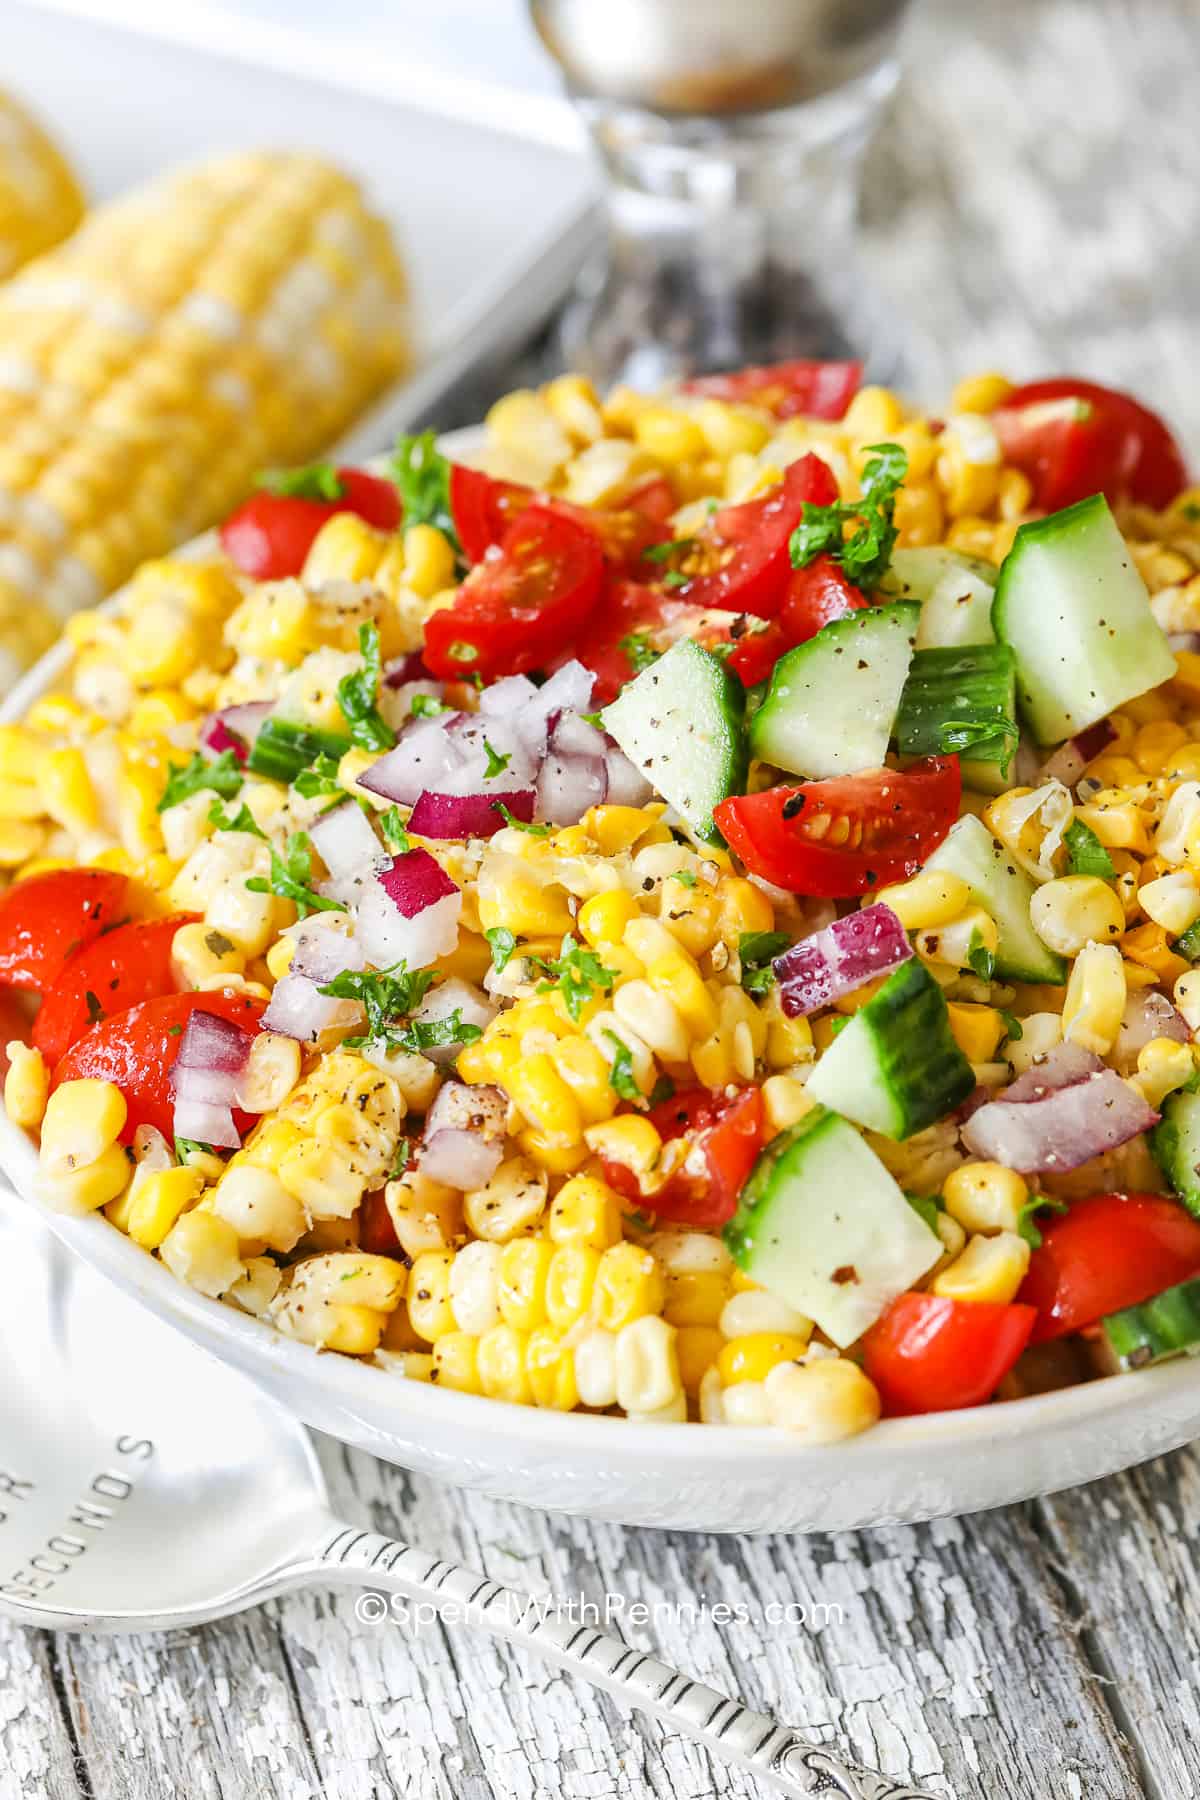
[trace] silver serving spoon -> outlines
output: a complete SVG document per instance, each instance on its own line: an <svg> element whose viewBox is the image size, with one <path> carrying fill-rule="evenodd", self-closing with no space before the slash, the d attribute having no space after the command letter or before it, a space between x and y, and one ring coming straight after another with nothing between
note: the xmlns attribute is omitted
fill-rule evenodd
<svg viewBox="0 0 1200 1800"><path fill-rule="evenodd" d="M27 1625L75 1631L130 1632L188 1626L228 1615L305 1584L350 1584L376 1592L383 1618L391 1595L432 1606L537 1652L623 1701L661 1717L787 1794L841 1796L843 1800L936 1800L928 1793L854 1765L599 1630L557 1618L544 1601L334 1517L306 1430L249 1382L125 1299L59 1244L24 1205L4 1195L0 1210L0 1610Z"/></svg>

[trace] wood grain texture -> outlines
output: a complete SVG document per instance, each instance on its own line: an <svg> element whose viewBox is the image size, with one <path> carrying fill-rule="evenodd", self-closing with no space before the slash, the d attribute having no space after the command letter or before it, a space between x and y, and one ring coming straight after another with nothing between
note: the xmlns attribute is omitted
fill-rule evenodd
<svg viewBox="0 0 1200 1800"><path fill-rule="evenodd" d="M650 1621L612 1620L627 1638L860 1757L971 1800L1200 1800L1200 1455L1191 1450L1063 1497L972 1519L830 1538L741 1540L646 1533L545 1517L443 1489L327 1443L322 1449L335 1499L347 1515L534 1591L646 1604ZM1062 367L1131 385L1162 406L1200 450L1200 384L1195 383L1196 243L1200 235L1200 137L1194 127L1200 40L1194 0L1008 0L1001 6L930 0L913 20L909 75L867 161L864 249L872 273L910 323L915 388L931 397L964 370L995 365L1021 375ZM0 1626L0 1800L384 1800L747 1800L762 1790L566 1678L456 1628L361 1624L349 1594L312 1593L186 1636L81 1642ZM727 1625L671 1609L689 1601L746 1609ZM790 1603L830 1609L806 1625L767 1612ZM475 389L460 416L477 417L488 393Z"/></svg>

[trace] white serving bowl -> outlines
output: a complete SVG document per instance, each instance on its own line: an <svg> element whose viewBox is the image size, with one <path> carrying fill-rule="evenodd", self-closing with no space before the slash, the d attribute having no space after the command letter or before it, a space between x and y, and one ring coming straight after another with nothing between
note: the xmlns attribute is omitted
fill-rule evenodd
<svg viewBox="0 0 1200 1800"><path fill-rule="evenodd" d="M625 1419L544 1411L444 1390L285 1339L265 1323L188 1288L99 1214L81 1219L44 1215L57 1236L112 1282L224 1362L237 1367L305 1423L393 1463L498 1497L541 1508L669 1529L755 1532L837 1530L969 1512L1042 1495L1111 1473L1200 1437L1200 1369L1187 1358L1152 1369L1020 1401L888 1422L839 1446L804 1449L781 1430L635 1423ZM30 1205L37 1152L32 1141L0 1112L0 1168ZM0 710L0 723L13 721L70 666L70 650L60 643L24 678ZM452 443L461 455L479 440L464 433Z"/></svg>

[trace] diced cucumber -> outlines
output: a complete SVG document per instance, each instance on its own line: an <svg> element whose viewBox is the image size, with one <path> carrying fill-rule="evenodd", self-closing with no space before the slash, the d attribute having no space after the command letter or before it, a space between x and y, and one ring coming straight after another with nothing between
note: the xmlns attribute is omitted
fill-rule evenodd
<svg viewBox="0 0 1200 1800"><path fill-rule="evenodd" d="M766 699L754 717L749 735L753 755L791 773L815 780L882 767L910 664L920 609L911 602L900 602L856 611L830 623L812 638L783 655L773 670Z"/></svg>
<svg viewBox="0 0 1200 1800"><path fill-rule="evenodd" d="M923 963L914 957L895 970L876 994L850 1018L818 1061L805 1089L812 1098L864 1126L899 1141L944 1117L964 1100L976 1085L973 1070L952 1036L944 994Z"/></svg>
<svg viewBox="0 0 1200 1800"><path fill-rule="evenodd" d="M976 816L967 813L952 826L945 840L927 859L925 867L944 869L959 876L969 887L972 900L990 914L996 923L999 934L994 969L997 980L1059 985L1067 979L1064 959L1044 945L1031 924L1030 905L1036 885Z"/></svg>
<svg viewBox="0 0 1200 1800"><path fill-rule="evenodd" d="M315 728L272 714L263 723L250 750L246 764L247 772L289 784L321 754L338 761L351 747L350 737Z"/></svg>
<svg viewBox="0 0 1200 1800"><path fill-rule="evenodd" d="M955 752L975 763L991 763L1005 776L1018 740L1015 697L1015 656L1009 646L992 643L950 648L918 649L913 657L896 721L896 739L901 754L916 756Z"/></svg>
<svg viewBox="0 0 1200 1800"><path fill-rule="evenodd" d="M720 659L691 639L681 639L650 667L626 685L601 716L603 726L664 799L676 808L697 840L719 844L723 841L713 819L713 808L722 800L744 789L748 764L744 725L744 689Z"/></svg>
<svg viewBox="0 0 1200 1800"><path fill-rule="evenodd" d="M910 1205L898 1184L851 1123L820 1106L768 1144L743 1189L737 1213L724 1232L735 1262L754 1280L810 1318L840 1347L862 1336L889 1304L932 1267L941 1254L941 1241Z"/></svg>
<svg viewBox="0 0 1200 1800"><path fill-rule="evenodd" d="M921 602L922 610L916 641L917 649L994 642L991 611L998 572L994 564L939 546L895 550L883 587L887 595Z"/></svg>
<svg viewBox="0 0 1200 1800"><path fill-rule="evenodd" d="M1175 675L1175 658L1150 608L1148 592L1103 496L1097 495L1042 519L1021 526L1000 571L992 617L997 638L1012 645L1018 660L1017 693L1020 708L1039 744L1057 743L1080 732L1126 702Z"/></svg>
<svg viewBox="0 0 1200 1800"><path fill-rule="evenodd" d="M1200 1279L1193 1279L1167 1289L1149 1300L1106 1317L1101 1323L1110 1347L1124 1368L1135 1369L1181 1354L1200 1352Z"/></svg>
<svg viewBox="0 0 1200 1800"><path fill-rule="evenodd" d="M1174 943L1173 948L1177 954L1183 957L1190 963L1200 962L1200 920L1186 929Z"/></svg>
<svg viewBox="0 0 1200 1800"><path fill-rule="evenodd" d="M1160 1122L1149 1135L1150 1147L1159 1166L1184 1206L1195 1216L1200 1217L1200 1093L1180 1091L1169 1096L1162 1104Z"/></svg>

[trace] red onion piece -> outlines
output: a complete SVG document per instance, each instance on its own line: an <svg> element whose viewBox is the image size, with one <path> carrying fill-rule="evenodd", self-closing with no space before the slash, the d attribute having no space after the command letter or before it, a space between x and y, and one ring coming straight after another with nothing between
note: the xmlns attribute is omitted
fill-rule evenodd
<svg viewBox="0 0 1200 1800"><path fill-rule="evenodd" d="M1037 786L1055 778L1068 788L1074 788L1084 773L1087 765L1115 740L1117 732L1108 719L1103 718L1064 743L1046 760L1032 785Z"/></svg>
<svg viewBox="0 0 1200 1800"><path fill-rule="evenodd" d="M457 977L449 977L431 990L415 1013L414 1018L423 1022L437 1022L451 1017L455 1012L459 1013L462 1023L484 1030L500 1009L477 988ZM458 1055L461 1044L457 1041L445 1045L433 1047L424 1052L430 1060L442 1067L452 1063Z"/></svg>
<svg viewBox="0 0 1200 1800"><path fill-rule="evenodd" d="M327 984L344 971L361 971L366 960L361 945L354 936L325 923L329 915L319 913L288 928L284 935L290 937L295 947L287 971L289 975L304 976L319 986Z"/></svg>
<svg viewBox="0 0 1200 1800"><path fill-rule="evenodd" d="M807 1015L909 959L913 953L901 921L885 903L876 903L837 920L789 949L772 963L779 986L779 999L784 1013L791 1017Z"/></svg>
<svg viewBox="0 0 1200 1800"><path fill-rule="evenodd" d="M459 895L460 890L432 855L424 849L416 848L392 858L379 875L379 882L393 903L405 918L410 918L447 897Z"/></svg>
<svg viewBox="0 0 1200 1800"><path fill-rule="evenodd" d="M468 1130L447 1128L438 1131L424 1141L419 1158L420 1172L430 1179L446 1186L468 1191L485 1186L497 1169L503 1156L502 1144L486 1144Z"/></svg>
<svg viewBox="0 0 1200 1800"><path fill-rule="evenodd" d="M397 744L358 777L358 785L391 801L412 806L426 788L441 789L450 773L458 768L460 760L447 726L456 715L439 715L415 720L403 730Z"/></svg>
<svg viewBox="0 0 1200 1800"><path fill-rule="evenodd" d="M1003 1099L1011 1104L1037 1101L1052 1093L1083 1080L1102 1069L1104 1065L1096 1053L1068 1040L1057 1044L1005 1089Z"/></svg>
<svg viewBox="0 0 1200 1800"><path fill-rule="evenodd" d="M1143 990L1129 995L1113 1053L1113 1060L1121 1070L1134 1068L1139 1051L1155 1038L1165 1038L1182 1043L1190 1042L1191 1034L1185 1020L1165 995L1153 990Z"/></svg>
<svg viewBox="0 0 1200 1800"><path fill-rule="evenodd" d="M232 750L239 763L243 764L263 722L272 709L273 703L269 701L241 703L208 715L201 728L198 740L202 748L218 755L227 750Z"/></svg>
<svg viewBox="0 0 1200 1800"><path fill-rule="evenodd" d="M420 1170L432 1179L466 1191L485 1185L502 1161L508 1102L501 1089L488 1085L470 1085L451 1079L442 1085L428 1113L419 1158Z"/></svg>
<svg viewBox="0 0 1200 1800"><path fill-rule="evenodd" d="M645 805L653 796L653 786L614 742L607 741L605 751L608 784L606 798L608 804L635 808Z"/></svg>
<svg viewBox="0 0 1200 1800"><path fill-rule="evenodd" d="M595 677L577 661L571 661L555 672L513 716L514 725L532 755L539 758L545 754L549 735L561 714L568 712L583 712L589 708Z"/></svg>
<svg viewBox="0 0 1200 1800"><path fill-rule="evenodd" d="M516 819L528 823L533 821L536 797L532 788L492 793L453 795L426 791L416 801L407 828L414 835L436 840L482 838L491 836L506 823L498 807L503 804Z"/></svg>
<svg viewBox="0 0 1200 1800"><path fill-rule="evenodd" d="M224 1148L238 1148L241 1140L231 1112L237 1101L239 1082L248 1061L253 1035L235 1023L197 1008L188 1019L169 1081L174 1100L174 1129L176 1136Z"/></svg>
<svg viewBox="0 0 1200 1800"><path fill-rule="evenodd" d="M528 702L536 699L539 689L526 675L516 675L504 678L484 689L479 700L479 714L488 718L510 717L518 711Z"/></svg>
<svg viewBox="0 0 1200 1800"><path fill-rule="evenodd" d="M608 794L607 746L604 734L575 713L562 713L555 722L549 736L547 753L537 778L538 818L560 825L577 824L592 806L603 804Z"/></svg>
<svg viewBox="0 0 1200 1800"><path fill-rule="evenodd" d="M310 1046L317 1043L323 1033L332 1027L343 1025L348 1030L361 1021L362 1010L358 1003L320 994L318 982L304 975L288 971L277 983L262 1021L263 1028Z"/></svg>
<svg viewBox="0 0 1200 1800"><path fill-rule="evenodd" d="M390 860L388 853L380 843L371 824L355 801L349 799L344 803L327 810L309 826L309 835L335 883L354 883L366 874L372 874Z"/></svg>
<svg viewBox="0 0 1200 1800"><path fill-rule="evenodd" d="M417 848L393 859L378 877L367 883L358 903L356 933L369 961L381 969L403 960L409 969L425 968L456 948L462 903L462 893L427 850Z"/></svg>
<svg viewBox="0 0 1200 1800"><path fill-rule="evenodd" d="M1157 1123L1160 1115L1112 1069L1103 1068L1037 1099L1015 1104L1006 1097L981 1107L962 1128L962 1139L973 1154L1022 1173L1067 1172L1145 1132Z"/></svg>
<svg viewBox="0 0 1200 1800"><path fill-rule="evenodd" d="M413 651L390 661L385 665L382 674L382 685L390 689L396 689L408 683L430 679L430 672L425 665L421 651Z"/></svg>

